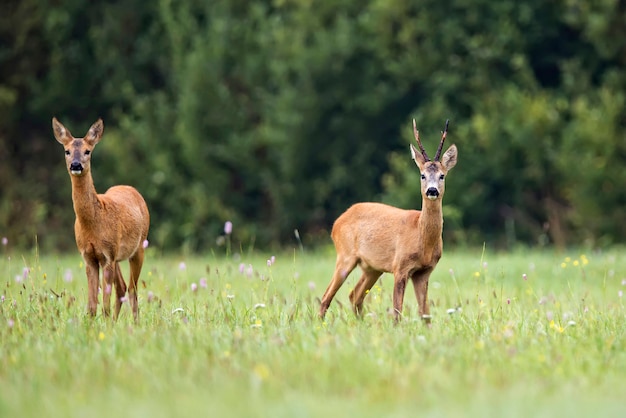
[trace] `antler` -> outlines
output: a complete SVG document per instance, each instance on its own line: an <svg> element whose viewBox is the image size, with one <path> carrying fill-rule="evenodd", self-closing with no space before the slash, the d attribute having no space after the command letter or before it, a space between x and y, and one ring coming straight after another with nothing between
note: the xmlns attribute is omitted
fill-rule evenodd
<svg viewBox="0 0 626 418"><path fill-rule="evenodd" d="M444 142L445 141L448 129L449 120L446 120L445 128L442 135L441 141L440 143L434 159L435 161L439 161Z"/></svg>
<svg viewBox="0 0 626 418"><path fill-rule="evenodd" d="M416 127L416 122L414 118L413 121L413 125L414 135L418 145L420 151L425 160L426 161L430 161L430 159L427 154L419 138L419 133Z"/></svg>

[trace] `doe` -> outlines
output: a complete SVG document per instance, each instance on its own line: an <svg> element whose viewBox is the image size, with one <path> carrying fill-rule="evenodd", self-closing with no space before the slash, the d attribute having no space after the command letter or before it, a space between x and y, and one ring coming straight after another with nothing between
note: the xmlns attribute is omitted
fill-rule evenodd
<svg viewBox="0 0 626 418"><path fill-rule="evenodd" d="M71 133L54 117L52 123L55 138L65 148L65 158L72 185L72 198L76 219L74 228L76 243L85 263L88 283L88 311L91 316L96 315L98 301L99 269L103 269L103 315L110 316L110 296L114 285L116 294L114 319L118 317L127 288L120 269L119 262L128 259L130 264L130 277L128 292L134 320L138 320L137 286L144 259L143 241L147 238L149 227L149 214L147 206L143 198L135 188L123 185L110 187L105 194L97 194L93 182L90 165L91 153L103 134L103 123L101 118L92 125L84 138L74 138Z"/></svg>
<svg viewBox="0 0 626 418"><path fill-rule="evenodd" d="M419 152L411 143L410 148L412 157L421 172L422 210L405 210L379 203L366 202L354 204L335 221L331 235L337 254L335 270L331 281L321 301L319 316L323 318L334 296L352 270L359 264L362 271L361 277L349 295L355 314L361 315L364 297L384 272L390 272L394 275L393 307L395 320L399 320L402 310L405 290L409 277L413 283L421 318L429 325L431 317L427 297L429 277L440 259L443 248L442 234L443 226L442 199L444 194L446 173L457 163L457 149L454 144L441 156L448 129L448 120L433 161L429 158L421 143L414 119L413 129Z"/></svg>

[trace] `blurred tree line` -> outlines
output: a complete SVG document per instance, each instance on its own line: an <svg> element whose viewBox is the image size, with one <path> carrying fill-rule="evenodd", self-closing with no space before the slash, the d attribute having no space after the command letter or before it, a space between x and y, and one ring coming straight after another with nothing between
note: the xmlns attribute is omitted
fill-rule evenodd
<svg viewBox="0 0 626 418"><path fill-rule="evenodd" d="M206 250L214 247L227 219L234 224L233 240L245 246L292 245L296 228L307 245L330 242L327 233L335 218L353 202L375 200L409 208L420 208L419 176L407 150L412 137L411 118L415 118L429 154L436 148L445 119L451 119L448 141L459 146L459 163L449 176L444 204L447 242L462 245L490 244L507 249L519 243L534 245L609 245L626 239L626 102L626 2L622 0L499 0L328 0L159 0L155 1L5 0L0 6L0 233L14 245L31 246L36 235L41 248L65 250L74 248L71 190L61 148L52 136L51 117L56 116L79 138L99 116L105 120L105 133L92 158L95 187L102 193L113 184L134 184L146 198L152 217L150 241L164 249Z"/></svg>

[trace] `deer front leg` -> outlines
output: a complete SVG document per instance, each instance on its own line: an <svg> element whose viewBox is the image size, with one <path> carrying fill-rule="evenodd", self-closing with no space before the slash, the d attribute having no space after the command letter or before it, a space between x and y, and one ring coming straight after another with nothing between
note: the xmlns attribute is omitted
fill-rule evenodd
<svg viewBox="0 0 626 418"><path fill-rule="evenodd" d="M86 272L88 283L88 314L93 317L95 317L97 312L98 297L99 277L99 265L97 260L93 260L88 258L84 258L86 266Z"/></svg>
<svg viewBox="0 0 626 418"><path fill-rule="evenodd" d="M428 300L428 285L430 274L432 273L432 269L421 271L416 273L412 276L412 280L417 301L419 309L420 316L424 322L429 326L431 322L431 318Z"/></svg>
<svg viewBox="0 0 626 418"><path fill-rule="evenodd" d="M116 261L115 264L115 281L114 279L116 293L114 319L117 320L122 304L122 299L126 294L127 288L121 272L119 262Z"/></svg>
<svg viewBox="0 0 626 418"><path fill-rule="evenodd" d="M107 263L103 268L103 284L102 288L103 296L103 313L107 318L110 314L110 299L112 291L113 285L116 279L115 263Z"/></svg>
<svg viewBox="0 0 626 418"><path fill-rule="evenodd" d="M401 314L402 314L404 295L408 278L405 274L396 273L394 276L393 306L394 308L394 318L396 322L399 322Z"/></svg>

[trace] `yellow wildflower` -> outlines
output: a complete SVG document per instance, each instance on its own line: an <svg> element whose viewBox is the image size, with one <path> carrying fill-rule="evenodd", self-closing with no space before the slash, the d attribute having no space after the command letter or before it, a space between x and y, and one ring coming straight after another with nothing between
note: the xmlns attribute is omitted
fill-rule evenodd
<svg viewBox="0 0 626 418"><path fill-rule="evenodd" d="M559 333L563 333L564 332L564 328L561 326L556 324L554 320L551 320L549 325L551 329L553 329Z"/></svg>
<svg viewBox="0 0 626 418"><path fill-rule="evenodd" d="M253 372L256 377L260 380L262 381L267 379L268 378L270 374L270 370L269 369L266 365L261 363L262 364L256 364L254 367Z"/></svg>

